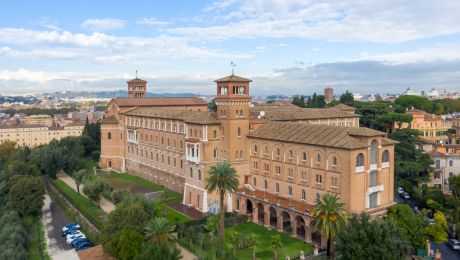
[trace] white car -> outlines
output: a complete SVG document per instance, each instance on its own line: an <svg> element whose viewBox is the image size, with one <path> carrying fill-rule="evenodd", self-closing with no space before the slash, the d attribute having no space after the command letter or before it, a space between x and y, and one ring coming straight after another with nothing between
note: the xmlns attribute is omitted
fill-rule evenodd
<svg viewBox="0 0 460 260"><path fill-rule="evenodd" d="M403 194L404 193L404 189L402 187L398 187L397 191L399 195L400 194Z"/></svg>
<svg viewBox="0 0 460 260"><path fill-rule="evenodd" d="M82 233L76 233L78 234L69 235L71 236L67 237L66 243L69 244L71 244L75 239L86 238L86 236Z"/></svg>

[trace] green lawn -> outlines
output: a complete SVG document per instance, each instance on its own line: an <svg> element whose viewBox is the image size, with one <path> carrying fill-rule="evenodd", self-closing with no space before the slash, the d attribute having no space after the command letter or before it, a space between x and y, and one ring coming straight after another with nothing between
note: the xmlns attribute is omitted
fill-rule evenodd
<svg viewBox="0 0 460 260"><path fill-rule="evenodd" d="M101 229L103 225L102 220L106 215L106 213L92 201L82 195L80 195L70 187L64 182L60 180L55 180L54 183L61 192L80 212L97 227Z"/></svg>
<svg viewBox="0 0 460 260"><path fill-rule="evenodd" d="M177 202L182 201L182 195L157 184L153 183L149 181L136 176L125 173L113 173L99 172L98 176L99 176L113 188L119 189L123 189L131 191L133 186L140 186L152 192L159 191L170 191L172 195L172 202ZM166 217L171 223L176 223L176 218L180 222L184 222L191 221L192 219L175 210L171 208L167 207L167 211L168 213Z"/></svg>
<svg viewBox="0 0 460 260"><path fill-rule="evenodd" d="M292 260L300 256L300 251L304 251L305 255L309 255L313 253L313 246L304 242L291 237L284 233L277 232L277 231L268 229L260 225L253 223L247 223L242 225L226 229L226 240L229 232L235 231L243 235L249 236L251 233L255 234L259 236L259 242L256 254L257 259L273 259L273 252L270 248L271 238L273 235L280 234L284 247L278 250L278 259L284 259L288 254ZM237 253L238 259L252 259L252 251L248 250L240 249Z"/></svg>
<svg viewBox="0 0 460 260"><path fill-rule="evenodd" d="M41 218L31 217L27 217L24 221L27 232L29 242L28 253L28 260L42 260L43 258L47 260L51 259L46 250L45 232Z"/></svg>
<svg viewBox="0 0 460 260"><path fill-rule="evenodd" d="M168 189L162 186L136 176L125 173L111 173L109 174L104 172L104 173L97 174L105 181L110 184L113 188L120 189L125 189L131 191L132 186L140 186L153 192L158 191L171 191L173 195L173 201L182 201L182 195Z"/></svg>

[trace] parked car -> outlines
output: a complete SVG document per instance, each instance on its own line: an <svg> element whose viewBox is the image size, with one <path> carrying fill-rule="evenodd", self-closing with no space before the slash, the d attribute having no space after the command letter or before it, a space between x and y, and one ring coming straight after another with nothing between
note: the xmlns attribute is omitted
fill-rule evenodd
<svg viewBox="0 0 460 260"><path fill-rule="evenodd" d="M71 244L75 249L77 249L85 245L91 245L92 247L92 241L89 240L85 238L82 238L74 240Z"/></svg>
<svg viewBox="0 0 460 260"><path fill-rule="evenodd" d="M403 196L406 200L410 199L410 194L406 192L405 193L404 191Z"/></svg>
<svg viewBox="0 0 460 260"><path fill-rule="evenodd" d="M80 225L79 224L74 222L75 223L70 223L63 227L62 230L62 231L66 231L68 229L72 229L77 228L75 229L80 229Z"/></svg>
<svg viewBox="0 0 460 260"><path fill-rule="evenodd" d="M61 231L61 234L62 236L66 236L73 233L78 232L79 232L79 228L75 227L71 227Z"/></svg>
<svg viewBox="0 0 460 260"><path fill-rule="evenodd" d="M73 234L67 237L66 243L69 244L73 243L71 242L77 239L83 238L87 238L86 237L83 233L75 233L77 234Z"/></svg>
<svg viewBox="0 0 460 260"><path fill-rule="evenodd" d="M458 240L454 239L449 239L447 243L449 247L450 247L455 250L459 250L460 252L460 242Z"/></svg>
<svg viewBox="0 0 460 260"><path fill-rule="evenodd" d="M91 241L87 240L86 241L82 241L82 242L78 244L79 245L74 248L78 251L80 251L85 250L92 247L93 245Z"/></svg>
<svg viewBox="0 0 460 260"><path fill-rule="evenodd" d="M413 209L414 213L418 213L420 211L418 207L416 206L415 205Z"/></svg>
<svg viewBox="0 0 460 260"><path fill-rule="evenodd" d="M402 187L398 187L398 188L397 190L398 194L402 195L400 194L404 193L404 189Z"/></svg>

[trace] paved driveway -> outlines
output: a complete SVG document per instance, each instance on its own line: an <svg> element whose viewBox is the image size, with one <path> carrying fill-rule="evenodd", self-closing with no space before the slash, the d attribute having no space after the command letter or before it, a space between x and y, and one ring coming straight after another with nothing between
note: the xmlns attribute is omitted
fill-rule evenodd
<svg viewBox="0 0 460 260"><path fill-rule="evenodd" d="M64 210L57 205L51 201L50 197L46 194L43 210L43 222L45 229L46 242L49 255L52 259L61 260L80 260L75 250L70 245L66 244L65 237L61 237L60 231L62 227L70 222Z"/></svg>

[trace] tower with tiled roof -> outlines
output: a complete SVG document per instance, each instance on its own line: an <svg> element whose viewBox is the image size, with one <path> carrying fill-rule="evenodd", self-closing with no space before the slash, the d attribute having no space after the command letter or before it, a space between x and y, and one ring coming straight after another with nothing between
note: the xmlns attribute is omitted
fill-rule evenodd
<svg viewBox="0 0 460 260"><path fill-rule="evenodd" d="M133 79L129 81L127 81L128 87L128 97L133 98L145 98L146 96L146 87L147 81L140 79L137 76L137 71L136 74L136 78Z"/></svg>

